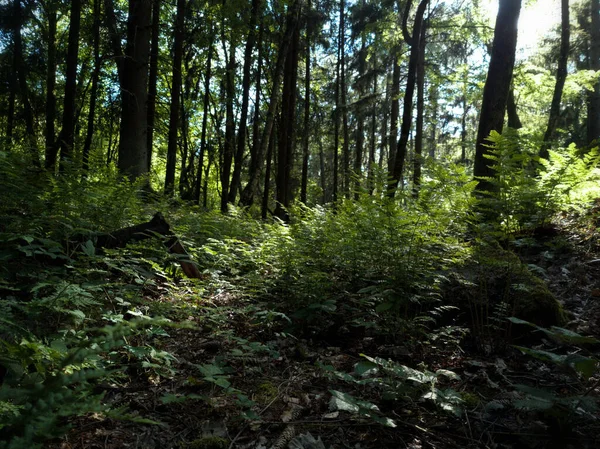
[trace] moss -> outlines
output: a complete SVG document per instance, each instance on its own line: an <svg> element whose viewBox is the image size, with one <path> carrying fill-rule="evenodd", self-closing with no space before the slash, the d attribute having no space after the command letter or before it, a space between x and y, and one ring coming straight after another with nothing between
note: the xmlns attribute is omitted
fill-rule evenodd
<svg viewBox="0 0 600 449"><path fill-rule="evenodd" d="M544 281L531 272L515 253L502 249L499 245L479 245L474 251L472 256L458 272L453 283L446 292L446 296L462 309L466 311L474 307L490 317L494 316L503 321L507 316L514 316L541 326L563 325L566 321L566 316L561 304L547 287Z"/></svg>
<svg viewBox="0 0 600 449"><path fill-rule="evenodd" d="M277 387L270 382L265 382L258 385L256 392L256 401L262 404L266 404L270 402L278 395L278 391Z"/></svg>
<svg viewBox="0 0 600 449"><path fill-rule="evenodd" d="M229 445L228 441L224 438L218 437L204 437L191 441L187 447L190 449L226 449Z"/></svg>

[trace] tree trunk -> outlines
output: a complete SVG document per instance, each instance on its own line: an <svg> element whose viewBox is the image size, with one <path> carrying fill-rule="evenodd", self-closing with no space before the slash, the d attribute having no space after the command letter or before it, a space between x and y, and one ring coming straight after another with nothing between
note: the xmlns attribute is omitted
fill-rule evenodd
<svg viewBox="0 0 600 449"><path fill-rule="evenodd" d="M569 0L561 0L561 41L556 80L550 111L547 128L545 133L543 142L539 153L540 157L547 159L549 155L548 151L555 134L559 117L562 94L567 75L567 67L570 44L570 23Z"/></svg>
<svg viewBox="0 0 600 449"><path fill-rule="evenodd" d="M182 70L185 6L185 0L177 0L176 20L174 34L173 64L172 81L168 142L166 170L164 191L167 196L172 196L174 191L177 150L179 123L181 90L182 84Z"/></svg>
<svg viewBox="0 0 600 449"><path fill-rule="evenodd" d="M127 44L122 66L121 95L122 104L119 147L118 152L118 168L122 175L135 179L148 173L147 124L147 107L148 93L147 89L148 75L148 67L151 27L151 0L129 0L129 10L127 32Z"/></svg>
<svg viewBox="0 0 600 449"><path fill-rule="evenodd" d="M403 114L400 137L397 147L390 184L388 186L388 196L393 197L399 184L402 184L402 176L411 126L412 118L413 100L416 78L417 64L420 52L420 38L424 12L430 0L421 0L418 6L415 17L412 36L408 36L408 31L405 26L412 1L408 2L404 13L403 28L403 33L407 42L411 47L407 79L407 84L404 97Z"/></svg>
<svg viewBox="0 0 600 449"><path fill-rule="evenodd" d="M345 51L345 0L340 0L340 31L339 35L340 57L340 97L342 112L342 124L343 138L342 145L343 167L343 187L346 198L350 196L350 159L349 140L348 117L347 99Z"/></svg>
<svg viewBox="0 0 600 449"><path fill-rule="evenodd" d="M237 191L241 178L242 166L246 139L247 121L249 102L252 55L256 38L256 28L258 20L258 16L261 9L261 0L252 0L251 13L248 36L246 42L244 57L244 61L242 85L242 101L240 113L240 120L238 128L237 143L233 173L228 195L228 201L233 204L237 195Z"/></svg>
<svg viewBox="0 0 600 449"><path fill-rule="evenodd" d="M509 127L516 130L521 129L523 125L518 114L518 110L514 94L514 85L512 82L508 93L507 104L507 123Z"/></svg>
<svg viewBox="0 0 600 449"><path fill-rule="evenodd" d="M500 0L488 73L484 89L476 145L476 151L474 165L474 174L476 178L494 176L494 171L489 164L489 160L485 157L488 153L485 141L492 131L502 132L505 112L514 67L517 37L517 27L521 6L521 0ZM483 191L489 191L493 187L491 183L484 179L479 179L478 190Z"/></svg>
<svg viewBox="0 0 600 449"><path fill-rule="evenodd" d="M311 64L311 42L310 37L311 25L307 20L306 27L306 48L305 71L305 84L304 88L305 98L304 104L303 149L301 181L301 191L300 200L303 204L307 204L308 174L309 153L310 133L310 108ZM309 0L308 3L308 11L311 11L311 1Z"/></svg>
<svg viewBox="0 0 600 449"><path fill-rule="evenodd" d="M31 154L32 162L36 167L40 165L36 136L35 137L33 110L29 98L29 90L27 84L27 73L23 56L23 49L21 31L23 25L23 21L20 0L14 0L13 5L14 18L13 39L16 74L18 81L18 89L23 104L26 128L28 152Z"/></svg>
<svg viewBox="0 0 600 449"><path fill-rule="evenodd" d="M371 115L370 145L368 161L367 185L370 196L373 194L375 186L374 172L375 162L375 156L377 143L376 139L377 123L377 112L376 103L374 102L372 106ZM377 75L374 75L373 80L373 94L376 99L377 96ZM373 56L373 69L376 69L377 65L377 59Z"/></svg>
<svg viewBox="0 0 600 449"><path fill-rule="evenodd" d="M285 59L291 44L291 40L298 23L298 18L302 0L295 0L293 4L288 11L286 23L286 30L281 43L273 76L271 95L268 111L263 130L259 147L255 157L250 163L249 176L249 180L240 197L241 204L248 206L252 205L258 193L261 173L273 126L277 109L279 104L279 92L283 75Z"/></svg>
<svg viewBox="0 0 600 449"><path fill-rule="evenodd" d="M270 137L269 142L269 146L267 151L266 162L265 176L263 192L261 212L261 216L263 220L266 220L268 216L269 208L268 210L270 185L271 171L273 155L273 151L275 144L275 139Z"/></svg>
<svg viewBox="0 0 600 449"><path fill-rule="evenodd" d="M223 154L223 160L221 168L221 213L227 213L228 209L228 191L229 187L232 163L235 145L235 134L234 111L233 107L235 92L235 44L230 40L229 54L228 58L225 43L225 33L223 29L222 33L223 45L223 51L226 59L228 59L225 75L226 108L225 142Z"/></svg>
<svg viewBox="0 0 600 449"><path fill-rule="evenodd" d="M151 40L148 95L147 112L147 155L148 172L151 172L153 149L153 143L155 120L158 72L159 40L160 14L161 0L153 0L152 7L152 21Z"/></svg>
<svg viewBox="0 0 600 449"><path fill-rule="evenodd" d="M203 114L201 135L200 150L198 158L198 165L196 181L196 186L194 192L196 204L200 204L201 191L203 171L204 162L204 158L206 151L206 140L210 95L210 85L212 73L211 74L212 66L213 44L212 39L209 45L206 67L204 88L203 107ZM211 31L210 35L212 36L212 23L209 28Z"/></svg>
<svg viewBox="0 0 600 449"><path fill-rule="evenodd" d="M60 171L64 170L64 164L71 159L74 148L76 116L77 69L79 46L81 14L81 0L72 0L71 5L68 41L68 48L66 68L65 93L64 99L62 128L60 134Z"/></svg>
<svg viewBox="0 0 600 449"><path fill-rule="evenodd" d="M92 78L92 86L90 96L90 102L88 114L87 130L82 157L82 168L86 173L89 169L89 158L94 130L95 114L99 77L101 68L100 45L100 15L101 13L100 0L93 0L94 19L93 26L93 44L94 70Z"/></svg>
<svg viewBox="0 0 600 449"><path fill-rule="evenodd" d="M57 12L55 2L47 2L47 11L46 11L48 23L48 41L46 79L46 88L45 141L45 168L52 168L56 163L56 155L57 155L55 130L56 110L57 103L55 94L56 76L56 44L57 22Z"/></svg>
<svg viewBox="0 0 600 449"><path fill-rule="evenodd" d="M424 111L425 64L426 24L424 21L420 35L419 53L417 65L417 107L416 128L414 142L413 175L413 196L417 197L421 180L421 176L423 156Z"/></svg>
<svg viewBox="0 0 600 449"><path fill-rule="evenodd" d="M295 142L296 93L299 51L299 28L297 25L294 32L290 49L286 59L282 94L280 132L279 136L276 181L276 206L274 214L283 221L289 221L289 215L287 210L291 202L291 169L293 165L293 157Z"/></svg>
<svg viewBox="0 0 600 449"><path fill-rule="evenodd" d="M589 93L588 102L587 142L590 146L594 146L599 143L600 135L600 81L596 81L595 86L593 91ZM590 0L591 27L590 34L590 70L600 71L600 0Z"/></svg>

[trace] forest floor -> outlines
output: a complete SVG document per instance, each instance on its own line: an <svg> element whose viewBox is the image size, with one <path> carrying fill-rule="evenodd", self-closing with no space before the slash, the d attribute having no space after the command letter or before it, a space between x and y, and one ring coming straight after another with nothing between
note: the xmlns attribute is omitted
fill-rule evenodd
<svg viewBox="0 0 600 449"><path fill-rule="evenodd" d="M166 278L145 289L144 301L154 310L163 310L174 321L186 322L186 326L169 328L151 344L154 350L166 356L161 369L142 369L137 366L124 366L121 381L97 387L105 392L104 401L114 407L126 405L134 417L155 421L151 423L112 419L102 415L87 415L73 420L70 432L61 440L47 447L54 449L181 448L353 448L600 448L600 422L597 414L586 412L580 403L598 395L598 373L586 380L527 356L508 344L487 353L467 337L457 344L430 341L422 344L403 344L402 336L387 340L367 332L350 332L343 322L335 323L325 332L294 338L257 303L245 299L236 286L236 273L229 273L230 281L215 288L207 287L209 280L199 282L180 279L176 289ZM569 314L569 330L600 338L600 249L597 235L585 229L577 229L566 215L560 226L560 237L568 242L560 251L539 250L520 255L524 262L534 265ZM441 396L447 391L460 392L462 413L456 413L450 396L436 406L425 400L387 398L371 385L351 380L347 375L363 358L361 354L388 359L430 373L440 369L452 371L459 376L439 376L430 390ZM528 396L530 401L538 402L536 410L514 407L528 387L549 390L548 397ZM529 343L533 348L560 354L560 345L541 334ZM585 354L596 358L600 356L598 344ZM144 341L130 342L132 346L144 346Z"/></svg>

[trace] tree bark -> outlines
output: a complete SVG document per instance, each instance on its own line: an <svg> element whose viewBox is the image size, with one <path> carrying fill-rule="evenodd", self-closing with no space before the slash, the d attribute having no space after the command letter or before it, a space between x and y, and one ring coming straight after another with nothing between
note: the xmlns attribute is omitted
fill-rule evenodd
<svg viewBox="0 0 600 449"><path fill-rule="evenodd" d="M242 101L240 113L240 120L238 128L237 143L234 165L231 182L228 195L228 201L233 204L236 198L238 186L240 182L243 162L247 130L247 119L249 102L252 55L256 38L256 28L258 20L258 16L261 9L261 0L252 0L251 13L248 36L246 42L244 56L244 61L242 85Z"/></svg>
<svg viewBox="0 0 600 449"><path fill-rule="evenodd" d="M285 222L289 221L289 215L287 210L291 202L291 169L293 165L293 157L295 142L296 95L299 49L299 28L297 25L294 32L290 49L286 59L282 94L280 132L279 136L276 181L276 206L274 214Z"/></svg>
<svg viewBox="0 0 600 449"><path fill-rule="evenodd" d="M88 116L86 139L85 139L82 157L82 168L85 174L89 169L89 158L94 131L95 114L97 93L98 89L99 77L102 63L100 55L100 27L101 13L100 0L93 0L93 7L94 16L93 27L93 43L94 71L92 77L92 86L90 94L90 102Z"/></svg>
<svg viewBox="0 0 600 449"><path fill-rule="evenodd" d="M20 0L13 0L14 25L13 32L13 39L14 63L18 80L18 88L24 110L28 151L35 166L40 166L40 162L35 133L33 111L29 97L29 90L27 84L27 71L24 63L21 30L23 22ZM12 128L10 134L12 138Z"/></svg>
<svg viewBox="0 0 600 449"><path fill-rule="evenodd" d="M420 34L419 53L417 65L417 109L416 126L414 146L413 175L413 196L418 197L419 187L421 183L421 176L423 156L424 111L425 64L426 24L424 21Z"/></svg>
<svg viewBox="0 0 600 449"><path fill-rule="evenodd" d="M599 143L600 135L600 81L596 81L595 86L593 91L589 93L588 102L587 141L590 146L594 146ZM590 0L591 27L590 32L590 51L589 55L590 61L590 69L596 71L600 71L600 0Z"/></svg>
<svg viewBox="0 0 600 449"><path fill-rule="evenodd" d="M345 49L345 0L340 0L340 44L340 97L342 112L342 126L343 138L342 145L343 167L343 185L344 193L347 198L350 196L350 160L349 137L348 118L347 97L346 74Z"/></svg>
<svg viewBox="0 0 600 449"><path fill-rule="evenodd" d="M430 0L421 0L417 8L413 29L413 33L411 37L403 24L403 32L405 39L411 47L407 79L407 83L404 97L403 116L399 141L397 147L390 184L388 186L388 196L394 197L399 184L402 184L402 176L411 126L412 119L413 99L416 80L417 63L419 58L420 50L420 38L424 12ZM406 24L408 14L412 1L409 1L406 6L403 23Z"/></svg>
<svg viewBox="0 0 600 449"><path fill-rule="evenodd" d="M213 43L211 38L209 45L206 65L203 102L203 114L201 135L200 150L198 158L198 165L196 181L196 186L194 192L196 204L200 204L204 159L206 151L206 140L210 96L210 84L212 75L211 71L212 67ZM212 23L209 27L212 37Z"/></svg>
<svg viewBox="0 0 600 449"><path fill-rule="evenodd" d="M223 154L223 160L221 168L221 213L227 213L228 209L228 193L230 181L231 168L235 146L235 134L234 111L233 107L235 92L235 45L232 39L230 39L229 55L228 59L225 44L225 33L223 29L222 34L224 55L228 60L227 64L225 77L226 107L225 142Z"/></svg>
<svg viewBox="0 0 600 449"><path fill-rule="evenodd" d="M301 191L300 200L303 204L307 204L308 174L309 153L310 133L310 115L311 61L311 25L307 19L306 28L306 47L305 70L305 82L304 91L305 95L304 106L304 124L302 169L301 176ZM308 0L308 9L310 12L311 6L311 0Z"/></svg>
<svg viewBox="0 0 600 449"><path fill-rule="evenodd" d="M479 178L478 191L490 191L493 187L490 182L482 177L494 177L494 171L490 165L490 161L485 156L489 153L485 141L492 131L502 132L505 112L514 67L517 37L517 27L521 6L521 0L500 0L498 13L496 21L493 44L488 72L483 94L482 106L477 136L474 166L474 177Z"/></svg>
<svg viewBox="0 0 600 449"><path fill-rule="evenodd" d="M519 116L514 93L514 85L512 82L508 93L507 104L507 123L510 128L517 130L522 128L522 123Z"/></svg>
<svg viewBox="0 0 600 449"><path fill-rule="evenodd" d="M55 125L56 115L56 106L57 104L55 92L56 80L56 44L57 22L57 12L55 2L46 2L46 13L48 22L47 57L48 58L46 72L46 88L45 141L45 167L50 168L55 165L57 152L56 145Z"/></svg>
<svg viewBox="0 0 600 449"><path fill-rule="evenodd" d="M176 20L174 34L172 85L171 93L170 114L168 138L167 159L164 191L167 196L172 196L174 192L175 176L177 153L178 134L180 115L180 104L182 81L182 70L183 48L185 9L185 0L177 0Z"/></svg>
<svg viewBox="0 0 600 449"><path fill-rule="evenodd" d="M147 155L148 172L150 172L152 166L153 146L155 119L157 91L158 69L159 43L160 14L161 0L153 0L152 7L152 21L151 40L148 95L147 114Z"/></svg>
<svg viewBox="0 0 600 449"><path fill-rule="evenodd" d="M261 173L273 126L277 109L279 105L280 96L279 92L283 75L285 59L291 44L292 37L297 26L299 13L301 6L302 0L295 0L288 11L286 23L286 30L280 45L272 82L272 88L268 111L262 134L259 148L254 159L251 160L249 172L249 180L241 195L240 200L241 204L248 206L252 205L258 193Z"/></svg>
<svg viewBox="0 0 600 449"><path fill-rule="evenodd" d="M135 179L148 173L147 124L147 107L148 93L147 89L148 77L148 67L151 25L151 0L129 0L129 10L127 32L127 44L122 66L121 95L122 104L119 147L118 152L118 168L122 175Z"/></svg>
<svg viewBox="0 0 600 449"><path fill-rule="evenodd" d="M561 41L556 80L550 111L547 128L545 133L543 142L539 153L540 157L547 159L549 155L549 151L557 127L560 111L561 98L567 75L567 68L570 45L570 21L569 0L561 0Z"/></svg>

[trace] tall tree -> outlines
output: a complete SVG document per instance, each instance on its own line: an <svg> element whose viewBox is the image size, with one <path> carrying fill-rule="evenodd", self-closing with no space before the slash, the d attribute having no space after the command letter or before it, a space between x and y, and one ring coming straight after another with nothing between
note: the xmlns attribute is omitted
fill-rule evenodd
<svg viewBox="0 0 600 449"><path fill-rule="evenodd" d="M45 143L45 164L46 168L50 168L55 164L56 152L54 148L56 144L55 128L56 112L56 96L55 92L56 80L56 38L58 17L57 10L57 6L55 1L50 0L43 3L47 20L48 29L47 38L47 53L46 86Z"/></svg>
<svg viewBox="0 0 600 449"><path fill-rule="evenodd" d="M281 110L277 159L276 187L276 206L274 214L282 220L289 221L288 208L291 201L291 170L293 163L294 146L295 142L296 95L298 73L299 45L299 27L296 26L292 39L290 50L286 58L283 84Z"/></svg>
<svg viewBox="0 0 600 449"><path fill-rule="evenodd" d="M424 115L425 103L424 95L425 87L425 57L426 35L426 21L424 21L421 29L420 36L419 53L417 65L417 77L416 81L417 87L417 110L416 125L414 147L413 174L413 195L418 196L419 187L421 183L421 177L423 154Z"/></svg>
<svg viewBox="0 0 600 449"><path fill-rule="evenodd" d="M85 173L89 168L89 158L94 131L95 115L98 92L98 87L102 61L100 53L100 35L101 9L100 0L93 0L93 46L94 68L92 79L92 86L90 94L90 100L87 125L87 131L82 156L82 168Z"/></svg>
<svg viewBox="0 0 600 449"><path fill-rule="evenodd" d="M311 61L311 26L307 13L306 28L306 49L305 66L304 105L303 146L302 168L301 177L301 190L300 201L305 204L307 203L308 169L309 158L310 126L310 115ZM307 9L310 14L311 8L311 0L308 0Z"/></svg>
<svg viewBox="0 0 600 449"><path fill-rule="evenodd" d="M234 108L235 86L235 74L236 62L235 58L236 46L232 39L230 39L229 51L226 50L224 24L222 26L222 35L223 53L226 61L225 86L226 119L225 128L225 139L221 171L221 212L226 213L228 209L229 190L232 160L235 149L235 125Z"/></svg>
<svg viewBox="0 0 600 449"><path fill-rule="evenodd" d="M408 31L407 26L407 22L412 0L409 0L406 5L403 18L403 35L404 39L411 48L408 70L406 88L404 97L403 114L400 137L397 146L391 178L391 182L388 186L388 195L392 197L395 195L398 185L402 180L402 175L412 120L413 99L416 79L417 65L420 53L421 31L425 10L430 0L421 0L417 8L414 22L412 36Z"/></svg>
<svg viewBox="0 0 600 449"><path fill-rule="evenodd" d="M339 35L340 57L340 96L342 116L342 127L343 137L342 141L343 171L343 184L345 196L349 198L350 192L350 158L348 112L347 97L346 62L345 27L346 21L345 0L340 0L340 13L339 18L340 28Z"/></svg>
<svg viewBox="0 0 600 449"><path fill-rule="evenodd" d="M120 173L134 179L148 173L147 123L148 75L148 67L151 27L151 18L152 0L129 0L126 49L122 64L121 85L121 103L122 103L119 145L118 152L118 166Z"/></svg>
<svg viewBox="0 0 600 449"><path fill-rule="evenodd" d="M487 157L488 151L485 141L492 131L502 132L505 112L514 66L517 40L518 22L521 6L521 0L500 0L496 21L491 55L487 78L485 83L476 144L476 151L474 165L474 176L478 178L483 177L492 177L494 172ZM483 191L488 191L494 187L487 179L479 179L478 190Z"/></svg>
<svg viewBox="0 0 600 449"><path fill-rule="evenodd" d="M246 143L246 135L250 88L251 77L252 55L256 38L256 28L258 20L258 16L261 9L261 0L252 0L251 12L248 35L245 47L242 86L242 103L241 105L235 156L234 167L228 195L228 201L234 204L237 194L237 190L241 179L242 165L244 157L244 150Z"/></svg>
<svg viewBox="0 0 600 449"><path fill-rule="evenodd" d="M59 138L60 140L60 153L61 169L63 169L63 164L70 159L74 148L76 117L77 68L79 51L80 30L81 16L81 0L72 0L71 5L69 25L68 46L66 70L65 91L63 113L62 127Z"/></svg>
<svg viewBox="0 0 600 449"><path fill-rule="evenodd" d="M182 83L182 68L183 50L185 7L185 0L177 0L176 16L174 33L173 56L173 66L171 90L170 117L169 124L168 139L167 160L165 182L165 193L170 196L173 194L174 190L178 137L181 93Z"/></svg>
<svg viewBox="0 0 600 449"><path fill-rule="evenodd" d="M152 165L152 160L154 141L154 128L155 120L157 91L158 71L159 41L160 19L161 0L153 0L152 5L152 25L151 38L150 61L148 85L147 120L147 155L148 172L150 172Z"/></svg>
<svg viewBox="0 0 600 449"><path fill-rule="evenodd" d="M287 12L286 26L285 31L280 44L276 64L274 70L272 81L271 95L264 127L261 136L260 144L258 150L250 162L249 175L249 180L242 193L239 201L246 206L253 204L254 200L258 193L261 174L275 118L276 112L279 106L281 81L282 81L286 56L291 45L292 38L298 23L299 12L301 7L302 0L295 0Z"/></svg>
<svg viewBox="0 0 600 449"><path fill-rule="evenodd" d="M553 95L547 127L539 154L543 158L548 158L548 152L557 127L559 117L562 94L567 75L567 67L570 44L570 23L569 0L561 0L561 40L557 71L556 76L556 82Z"/></svg>
<svg viewBox="0 0 600 449"><path fill-rule="evenodd" d="M600 0L590 0L590 15L591 19L590 26L590 39L589 62L589 70L600 71ZM588 94L587 142L591 145L600 142L600 79L595 82L594 90Z"/></svg>
<svg viewBox="0 0 600 449"><path fill-rule="evenodd" d="M30 100L30 95L27 80L27 72L23 55L23 45L21 31L23 24L23 13L20 0L13 0L13 41L14 63L15 75L18 79L18 88L23 106L25 119L28 151L32 159L34 165L39 166L40 163L36 137L34 127L34 122L33 109ZM12 129L8 136L12 136Z"/></svg>

